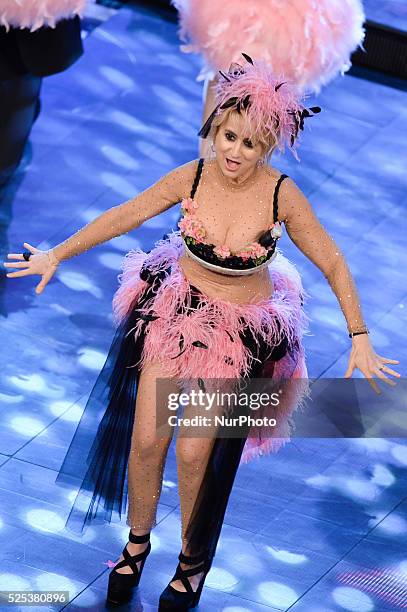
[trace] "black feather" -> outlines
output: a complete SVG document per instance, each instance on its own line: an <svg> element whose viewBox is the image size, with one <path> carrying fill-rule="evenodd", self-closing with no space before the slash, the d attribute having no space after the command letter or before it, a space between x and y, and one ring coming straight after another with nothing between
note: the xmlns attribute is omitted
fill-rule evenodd
<svg viewBox="0 0 407 612"><path fill-rule="evenodd" d="M232 336L229 331L226 330L226 332L229 337L232 343L233 341L234 343L234 340Z"/></svg>
<svg viewBox="0 0 407 612"><path fill-rule="evenodd" d="M247 109L250 104L250 95L246 95L242 102L242 104L244 109Z"/></svg>
<svg viewBox="0 0 407 612"><path fill-rule="evenodd" d="M246 59L246 61L252 65L254 65L254 63L251 57L245 53L242 52L242 56Z"/></svg>
<svg viewBox="0 0 407 612"><path fill-rule="evenodd" d="M184 338L182 334L180 334L179 346L180 352L175 356L170 359L175 359L177 358L185 352L187 347L184 346Z"/></svg>
<svg viewBox="0 0 407 612"><path fill-rule="evenodd" d="M202 138L206 138L209 134L212 124L213 121L217 113L219 107L216 107L200 130L199 129L198 135Z"/></svg>
<svg viewBox="0 0 407 612"><path fill-rule="evenodd" d="M219 107L222 109L224 109L229 108L235 105L237 101L237 97L233 97L229 99L226 102Z"/></svg>
<svg viewBox="0 0 407 612"><path fill-rule="evenodd" d="M219 72L223 78L229 82L231 82L231 80L223 71L219 70Z"/></svg>
<svg viewBox="0 0 407 612"><path fill-rule="evenodd" d="M201 348L208 349L208 346L205 344L199 341L195 341L191 343L193 344L192 345L196 347Z"/></svg>
<svg viewBox="0 0 407 612"><path fill-rule="evenodd" d="M139 316L139 318L145 321L153 321L159 318L159 316L148 314L143 314L141 313L137 316Z"/></svg>
<svg viewBox="0 0 407 612"><path fill-rule="evenodd" d="M202 378L198 378L198 385L200 389L204 392L206 392L206 390L204 382Z"/></svg>

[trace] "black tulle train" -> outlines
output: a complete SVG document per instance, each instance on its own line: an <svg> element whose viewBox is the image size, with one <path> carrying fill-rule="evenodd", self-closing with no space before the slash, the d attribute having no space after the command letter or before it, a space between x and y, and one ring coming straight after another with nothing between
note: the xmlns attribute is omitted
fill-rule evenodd
<svg viewBox="0 0 407 612"><path fill-rule="evenodd" d="M68 529L80 533L90 524L121 519L126 512L127 504L127 465L129 456L140 370L137 366L141 356L148 321L144 322L143 331L135 342L134 334L128 333L140 318L138 311L154 292L164 275L149 276L149 286L140 298L134 301L127 315L116 330L107 358L88 399L84 411L59 472L56 482L69 485L79 489L66 523ZM206 468L204 477L186 534L191 555L206 551L210 560L214 555L229 497L245 444L245 437L239 438L216 438ZM241 336L244 343L257 358L250 371L250 377L260 377L267 365L268 377L272 375L273 364L287 353L287 341L274 348L269 346L246 331ZM194 293L193 308L198 304L199 290L191 286Z"/></svg>

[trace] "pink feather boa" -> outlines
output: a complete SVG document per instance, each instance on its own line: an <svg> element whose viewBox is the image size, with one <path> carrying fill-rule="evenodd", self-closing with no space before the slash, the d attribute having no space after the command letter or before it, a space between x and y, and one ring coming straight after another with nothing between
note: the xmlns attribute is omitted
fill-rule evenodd
<svg viewBox="0 0 407 612"><path fill-rule="evenodd" d="M12 27L19 28L26 28L33 32L43 26L54 28L57 22L62 19L70 18L83 13L86 4L86 0L0 0L0 25L4 26L7 31Z"/></svg>
<svg viewBox="0 0 407 612"><path fill-rule="evenodd" d="M365 18L361 0L234 0L230 2L217 2L213 0L172 0L180 15L180 37L189 43L180 48L185 52L202 53L208 67L200 74L202 78L213 75L208 71L227 70L232 62L240 62L242 50L255 60L264 59L276 74L284 73L287 78L303 89L316 92L338 74L346 72L350 67L350 55L362 43L364 36L363 25Z"/></svg>
<svg viewBox="0 0 407 612"><path fill-rule="evenodd" d="M275 364L273 380L301 379L300 383L289 387L274 416L277 420L277 426L271 436L269 428L252 431L246 443L241 462L278 450L289 439L291 428L289 416L301 403L306 391L303 379L307 377L304 355L301 342L307 323L302 307L304 293L299 275L294 266L279 253L269 268L274 287L273 297L254 304L235 304L222 299L206 298L200 308L188 313L179 309L191 300L190 285L178 263L184 247L179 232L173 232L168 239L159 241L148 255L139 249L128 252L123 263L123 273L119 276L120 286L113 299L113 311L117 324L125 317L133 301L143 293L148 284L139 277L140 269L148 257L148 267L155 272L171 267L171 272L163 281L153 298L149 300L141 311L141 315L158 315L158 319L151 321L145 337L141 361L138 365L141 369L147 362L162 362L165 375L187 380L200 378L218 380L220 372L223 379L235 379L248 372L252 359L251 353L242 343L239 334L246 327L271 344L278 344L284 335L288 338L290 349L286 356ZM131 332L136 339L143 329L144 320L140 318ZM209 351L194 347L191 343L197 340L205 344ZM180 355L179 340L182 333L186 349ZM225 353L230 357L230 363L225 363Z"/></svg>

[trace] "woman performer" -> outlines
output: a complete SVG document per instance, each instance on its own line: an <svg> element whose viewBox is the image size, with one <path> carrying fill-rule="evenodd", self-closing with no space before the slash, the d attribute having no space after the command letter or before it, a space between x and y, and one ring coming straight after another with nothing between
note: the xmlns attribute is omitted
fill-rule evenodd
<svg viewBox="0 0 407 612"><path fill-rule="evenodd" d="M137 197L110 209L51 250L42 251L25 242L26 252L7 256L15 261L4 265L20 270L7 274L9 278L38 274L42 277L35 291L40 294L63 261L131 230L181 200L183 215L178 230L159 242L149 254L136 249L125 256L121 283L113 302L118 327L107 360L91 394L59 475L82 485L67 523L84 508L82 494L90 493L84 525L99 516L110 520L113 511L123 512L128 498L129 541L109 577L108 602L119 604L127 601L138 582L150 547L150 531L155 525L165 460L171 436L155 433L160 406L156 406L157 378L173 380L183 389L197 381L199 388L210 387L220 379L289 381L306 376L302 338L306 324L302 308L303 291L297 270L277 250L283 222L292 241L324 273L342 308L352 342L347 377L358 367L377 390L376 377L392 385L387 375L399 376L389 365L398 361L378 356L372 348L350 271L341 252L314 215L310 203L291 179L266 163L274 149L294 148L304 120L321 109L305 109L295 88L283 79L275 79L268 66L245 55L246 65L234 65L219 81L216 107L199 134L212 139L215 159L192 161L172 171ZM277 449L287 438L286 420L302 396L295 391L275 409L278 427L274 436L264 427L246 430L243 437L178 436L176 449L182 524L182 548L176 573L160 597L160 610L188 610L197 604L213 559L231 489L239 463Z"/></svg>

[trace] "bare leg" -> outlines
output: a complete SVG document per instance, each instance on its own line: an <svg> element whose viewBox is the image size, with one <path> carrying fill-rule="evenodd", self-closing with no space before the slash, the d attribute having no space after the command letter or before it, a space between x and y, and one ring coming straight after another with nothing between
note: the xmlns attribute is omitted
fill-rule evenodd
<svg viewBox="0 0 407 612"><path fill-rule="evenodd" d="M216 426L201 428L204 437L195 438L184 436L189 433L186 428L180 427L176 447L178 478L178 483L181 511L182 535L182 552L187 556L194 556L197 552L190 551L186 534L206 469L207 464L214 444L217 430ZM203 407L188 406L184 413L184 417L191 418L204 412ZM188 578L193 589L197 590L202 574L202 572ZM214 391L218 386L217 382L206 380L205 387L207 392ZM210 414L211 418L223 411L222 407L213 405ZM180 580L170 583L174 588L185 592L185 588ZM181 563L182 569L190 569L195 566Z"/></svg>
<svg viewBox="0 0 407 612"><path fill-rule="evenodd" d="M188 542L185 534L191 517L194 506L202 481L213 444L215 439L205 438L177 438L177 456L178 482L181 510L182 534L182 551L187 556L191 554L188 548ZM189 577L192 588L196 590L202 575L202 573ZM180 580L171 583L174 588L181 591L185 591L185 588ZM195 567L190 565L181 564L182 569L189 569Z"/></svg>
<svg viewBox="0 0 407 612"><path fill-rule="evenodd" d="M163 472L168 449L172 436L156 438L156 379L164 377L162 366L158 364L149 364L143 370L140 377L136 403L135 421L133 431L128 470L129 508L127 522L133 534L140 535L148 533L156 524L156 512L162 486ZM128 542L127 547L128 552L133 555L143 552L148 544L135 544ZM133 573L129 565L116 570L120 573ZM123 559L122 555L119 560Z"/></svg>

